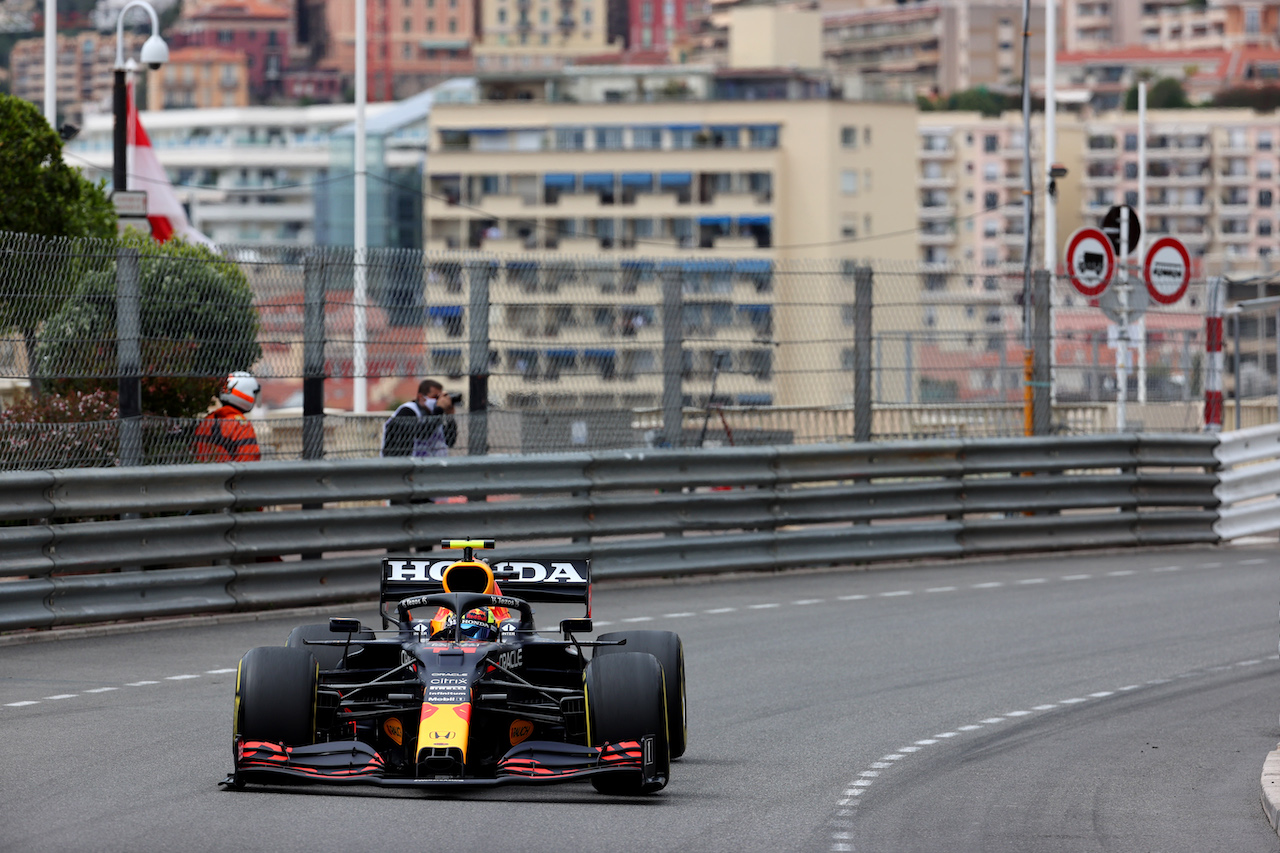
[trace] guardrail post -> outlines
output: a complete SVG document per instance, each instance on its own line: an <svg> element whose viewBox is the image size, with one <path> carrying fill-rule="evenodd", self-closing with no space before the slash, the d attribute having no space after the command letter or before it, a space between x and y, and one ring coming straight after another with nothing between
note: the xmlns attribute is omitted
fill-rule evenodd
<svg viewBox="0 0 1280 853"><path fill-rule="evenodd" d="M873 273L869 265L855 269L855 320L853 350L854 362L854 441L859 442L870 442L872 432L872 341Z"/></svg>
<svg viewBox="0 0 1280 853"><path fill-rule="evenodd" d="M663 339L662 360L663 384L662 390L663 438L666 446L674 448L682 446L683 427L682 348L683 272L681 267L664 268L661 274Z"/></svg>
<svg viewBox="0 0 1280 853"><path fill-rule="evenodd" d="M1050 273L1046 270L1037 270L1034 274L1032 295L1033 325L1032 411L1032 424L1033 436L1048 435L1052 429L1052 415L1050 375L1052 343L1051 336L1050 302L1051 298Z"/></svg>
<svg viewBox="0 0 1280 853"><path fill-rule="evenodd" d="M303 370L303 436L302 457L306 460L322 459L324 455L324 416L325 274L323 253L308 253L304 260L304 314L303 333L304 337Z"/></svg>
<svg viewBox="0 0 1280 853"><path fill-rule="evenodd" d="M487 414L490 348L489 312L490 308L490 283L493 272L492 261L468 261L469 293L469 346L468 453L472 456L486 455L489 447Z"/></svg>
<svg viewBox="0 0 1280 853"><path fill-rule="evenodd" d="M137 248L118 247L116 259L116 285L118 384L119 464L124 467L141 465L143 461L140 376L141 376L139 282L139 253Z"/></svg>

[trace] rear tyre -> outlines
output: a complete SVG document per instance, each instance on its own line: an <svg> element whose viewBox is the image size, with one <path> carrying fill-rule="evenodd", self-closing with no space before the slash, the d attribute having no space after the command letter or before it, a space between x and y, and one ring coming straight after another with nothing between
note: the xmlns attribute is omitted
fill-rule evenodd
<svg viewBox="0 0 1280 853"><path fill-rule="evenodd" d="M307 645L305 640L346 640L347 635L343 633L334 633L329 630L328 624L311 624L298 626L292 630L286 642L286 647L304 649L315 657L321 670L334 670L339 668L343 660L344 645ZM366 628L351 635L351 642L347 660L352 666L359 661L364 649L358 641L375 638L374 632Z"/></svg>
<svg viewBox="0 0 1280 853"><path fill-rule="evenodd" d="M639 773L619 773L592 777L591 782L597 791L608 794L633 795L653 793L665 786L670 768L662 666L651 654L634 652L611 654L589 662L584 673L584 691L586 704L589 745L595 746L626 741L637 741L653 735L655 768L662 781L646 783Z"/></svg>
<svg viewBox="0 0 1280 853"><path fill-rule="evenodd" d="M674 632L654 630L639 630L607 633L598 636L598 641L615 641L625 639L627 644L620 646L597 646L593 657L598 659L606 655L630 652L648 653L657 658L663 668L667 711L667 732L671 760L677 759L685 753L687 745L687 716L685 700L685 671L682 640Z"/></svg>
<svg viewBox="0 0 1280 853"><path fill-rule="evenodd" d="M308 650L283 647L263 647L250 650L240 661L237 677L234 732L246 740L263 741L293 746L314 743L316 730L315 726L318 666L314 656Z"/></svg>

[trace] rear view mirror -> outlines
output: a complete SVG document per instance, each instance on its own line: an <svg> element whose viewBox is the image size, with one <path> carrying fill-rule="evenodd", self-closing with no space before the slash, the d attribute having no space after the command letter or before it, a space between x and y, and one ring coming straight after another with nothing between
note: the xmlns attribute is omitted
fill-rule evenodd
<svg viewBox="0 0 1280 853"><path fill-rule="evenodd" d="M351 634L359 632L362 628L359 619L346 617L334 617L329 620L329 630L333 633Z"/></svg>
<svg viewBox="0 0 1280 853"><path fill-rule="evenodd" d="M560 625L561 630L567 638L570 634L581 633L591 633L593 629L593 624L591 618L574 618L570 619L561 620Z"/></svg>

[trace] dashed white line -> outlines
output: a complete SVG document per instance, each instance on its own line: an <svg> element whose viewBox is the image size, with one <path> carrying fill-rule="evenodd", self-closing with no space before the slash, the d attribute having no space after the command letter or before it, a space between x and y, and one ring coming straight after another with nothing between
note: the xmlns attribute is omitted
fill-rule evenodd
<svg viewBox="0 0 1280 853"><path fill-rule="evenodd" d="M220 669L217 669L206 671L206 674L214 675L221 674L227 674L236 672L238 670L235 668L224 668Z"/></svg>
<svg viewBox="0 0 1280 853"><path fill-rule="evenodd" d="M696 614L692 612L679 612L673 613L664 614L664 618L685 618L695 616Z"/></svg>
<svg viewBox="0 0 1280 853"><path fill-rule="evenodd" d="M992 717L980 721L984 724L995 724L1000 723L1005 721L1003 717Z"/></svg>
<svg viewBox="0 0 1280 853"><path fill-rule="evenodd" d="M45 700L62 700L71 698L75 698L78 694L58 694L56 695L44 697Z"/></svg>
<svg viewBox="0 0 1280 853"><path fill-rule="evenodd" d="M126 686L133 687L145 686L158 684L160 682L156 681L145 680L125 684Z"/></svg>
<svg viewBox="0 0 1280 853"><path fill-rule="evenodd" d="M894 591L879 593L880 597L890 597L907 596L912 594L912 590L898 590Z"/></svg>
<svg viewBox="0 0 1280 853"><path fill-rule="evenodd" d="M1200 568L1220 568L1223 564L1220 562L1211 562L1209 563L1204 563L1200 564Z"/></svg>
<svg viewBox="0 0 1280 853"><path fill-rule="evenodd" d="M883 761L872 762L869 766L874 769L882 769L887 768L892 766L892 762L885 761L881 760Z"/></svg>
<svg viewBox="0 0 1280 853"><path fill-rule="evenodd" d="M1132 570L1118 570L1116 571L1107 572L1106 574L1111 577L1128 576L1136 573Z"/></svg>
<svg viewBox="0 0 1280 853"><path fill-rule="evenodd" d="M717 608L708 609L702 612L708 614L720 614L724 613L735 612L737 608L733 607L723 607Z"/></svg>
<svg viewBox="0 0 1280 853"><path fill-rule="evenodd" d="M939 587L929 588L924 591L927 593L936 593L956 591L957 587L951 586L945 586L943 587Z"/></svg>
<svg viewBox="0 0 1280 853"><path fill-rule="evenodd" d="M1059 704L1074 704L1084 702L1088 700L1086 698L1078 697L1071 698L1060 700Z"/></svg>
<svg viewBox="0 0 1280 853"><path fill-rule="evenodd" d="M775 608L780 607L780 603L773 602L769 603L754 604L749 606L750 609L762 609Z"/></svg>
<svg viewBox="0 0 1280 853"><path fill-rule="evenodd" d="M905 757L899 753L893 753L882 757L880 760L884 762L891 762L899 760Z"/></svg>
<svg viewBox="0 0 1280 853"><path fill-rule="evenodd" d="M873 770L868 770L866 771L862 771L858 776L865 778L876 778L881 774L877 771Z"/></svg>
<svg viewBox="0 0 1280 853"><path fill-rule="evenodd" d="M1156 567L1151 569L1151 572L1155 573L1164 572L1171 572L1180 571L1183 567L1174 565L1176 566L1170 566Z"/></svg>
<svg viewBox="0 0 1280 853"><path fill-rule="evenodd" d="M1025 716L1029 715L1032 712L1019 710L1020 711L1009 712L1005 713L1004 716L1013 718Z"/></svg>
<svg viewBox="0 0 1280 853"><path fill-rule="evenodd" d="M1135 684L1131 684L1118 688L1119 691L1130 691L1135 689L1139 689L1142 685Z"/></svg>
<svg viewBox="0 0 1280 853"><path fill-rule="evenodd" d="M1266 558L1252 558L1254 559L1243 560L1238 563L1241 565L1257 565L1270 562L1270 560Z"/></svg>
<svg viewBox="0 0 1280 853"><path fill-rule="evenodd" d="M921 746L925 746L935 744L938 742L936 739L927 738L916 741L915 744Z"/></svg>
<svg viewBox="0 0 1280 853"><path fill-rule="evenodd" d="M1093 576L1089 574L1077 574L1071 575L1061 576L1060 580L1069 581L1073 581L1078 580L1089 579Z"/></svg>
<svg viewBox="0 0 1280 853"><path fill-rule="evenodd" d="M1247 660L1236 663L1237 666L1250 666L1260 664L1262 660Z"/></svg>
<svg viewBox="0 0 1280 853"><path fill-rule="evenodd" d="M1052 709L1058 707L1057 704L1046 704L1042 705L1036 706L1032 709L1038 711L1043 711Z"/></svg>
<svg viewBox="0 0 1280 853"><path fill-rule="evenodd" d="M638 617L631 617L620 620L625 623L633 623L642 622L653 621L653 617L645 616Z"/></svg>
<svg viewBox="0 0 1280 853"><path fill-rule="evenodd" d="M114 691L118 690L120 688L111 686L113 687L102 687L85 690L84 693L96 694Z"/></svg>
<svg viewBox="0 0 1280 853"><path fill-rule="evenodd" d="M934 738L945 739L957 736L958 732L953 731L949 731L933 735Z"/></svg>
<svg viewBox="0 0 1280 853"><path fill-rule="evenodd" d="M845 601L864 600L869 597L864 594L853 594L849 595L844 595L838 596L838 600Z"/></svg>
<svg viewBox="0 0 1280 853"><path fill-rule="evenodd" d="M1017 581L1018 584L1026 585L1033 584L1041 584L1046 582L1046 578L1030 578L1028 579L1022 579Z"/></svg>
<svg viewBox="0 0 1280 853"><path fill-rule="evenodd" d="M602 620L597 620L593 622L595 627L599 627L612 625L613 623L612 621Z"/></svg>
<svg viewBox="0 0 1280 853"><path fill-rule="evenodd" d="M1090 698L1103 698L1109 696L1114 695L1114 691L1100 691L1093 693L1089 694Z"/></svg>
<svg viewBox="0 0 1280 853"><path fill-rule="evenodd" d="M794 605L799 606L805 606L824 602L826 599L803 599L797 600L790 602Z"/></svg>
<svg viewBox="0 0 1280 853"><path fill-rule="evenodd" d="M22 707L39 704L39 700L27 700L23 701L19 701L8 703L6 703L6 707Z"/></svg>
<svg viewBox="0 0 1280 853"><path fill-rule="evenodd" d="M970 588L977 589L994 588L1004 586L1003 582L987 582L985 583L973 584Z"/></svg>
<svg viewBox="0 0 1280 853"><path fill-rule="evenodd" d="M920 751L921 748L917 746L905 746L898 749L898 752L903 753L912 753Z"/></svg>
<svg viewBox="0 0 1280 853"><path fill-rule="evenodd" d="M165 680L186 680L199 678L200 676L193 674L182 674L173 676L165 677Z"/></svg>
<svg viewBox="0 0 1280 853"><path fill-rule="evenodd" d="M965 732L977 730L983 727L983 726L976 724L970 724L958 727L958 731Z"/></svg>

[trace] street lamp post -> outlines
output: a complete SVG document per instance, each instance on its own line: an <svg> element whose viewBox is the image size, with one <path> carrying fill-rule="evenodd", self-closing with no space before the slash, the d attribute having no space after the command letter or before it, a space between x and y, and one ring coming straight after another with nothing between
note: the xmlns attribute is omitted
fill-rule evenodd
<svg viewBox="0 0 1280 853"><path fill-rule="evenodd" d="M116 278L117 294L118 418L120 422L119 458L122 467L142 464L140 317L140 286L137 250L122 247L117 250ZM127 67L124 59L123 28L125 14L135 6L144 8L150 16L153 34L143 44L140 54L141 61L154 70L168 60L168 47L159 35L159 19L153 7L145 0L132 0L122 8L118 18L113 100L113 194L127 190L127 125L128 121L126 75L133 65L132 59Z"/></svg>

